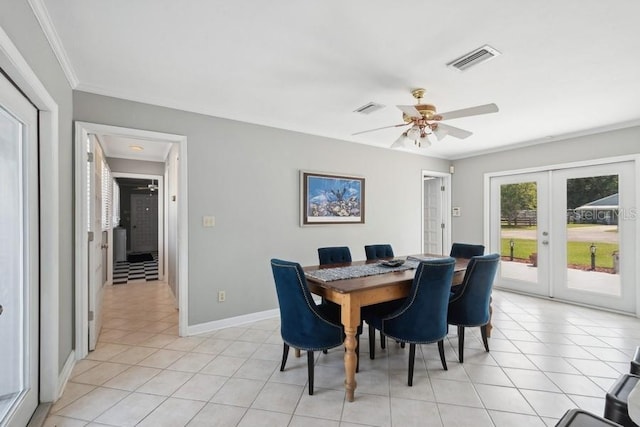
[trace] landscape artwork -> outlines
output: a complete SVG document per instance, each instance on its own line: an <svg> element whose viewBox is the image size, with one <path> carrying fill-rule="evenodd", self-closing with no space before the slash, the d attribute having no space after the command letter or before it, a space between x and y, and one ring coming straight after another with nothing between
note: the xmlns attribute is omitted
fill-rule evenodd
<svg viewBox="0 0 640 427"><path fill-rule="evenodd" d="M365 180L361 177L314 173L301 171L302 204L302 225L323 224L343 224L364 223L364 198Z"/></svg>

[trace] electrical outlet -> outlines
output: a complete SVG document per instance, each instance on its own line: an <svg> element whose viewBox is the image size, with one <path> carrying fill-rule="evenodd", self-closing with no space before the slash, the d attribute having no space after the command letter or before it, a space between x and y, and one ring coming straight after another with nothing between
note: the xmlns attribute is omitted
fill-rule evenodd
<svg viewBox="0 0 640 427"><path fill-rule="evenodd" d="M218 302L225 302L226 298L226 294L225 291L218 291Z"/></svg>

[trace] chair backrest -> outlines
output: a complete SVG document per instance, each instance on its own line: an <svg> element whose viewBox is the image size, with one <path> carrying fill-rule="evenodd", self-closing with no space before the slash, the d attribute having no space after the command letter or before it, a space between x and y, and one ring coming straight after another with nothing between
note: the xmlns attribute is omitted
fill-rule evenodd
<svg viewBox="0 0 640 427"><path fill-rule="evenodd" d="M328 247L318 248L319 263L320 265L331 264L344 263L348 263L352 261L350 250L347 246L343 246L341 247Z"/></svg>
<svg viewBox="0 0 640 427"><path fill-rule="evenodd" d="M306 350L312 350L328 348L338 345L342 342L343 338L342 328L338 325L331 323L318 311L308 288L305 276L300 264L272 258L271 263L279 304L281 320L281 333L283 341L295 348Z"/></svg>
<svg viewBox="0 0 640 427"><path fill-rule="evenodd" d="M389 244L377 244L373 245L365 245L364 247L367 260L375 260L379 259L384 258L394 257L392 246Z"/></svg>
<svg viewBox="0 0 640 427"><path fill-rule="evenodd" d="M469 244L461 243L453 243L450 252L450 256L456 258L462 258L469 259L475 256L480 256L484 255L484 251L485 249L484 245Z"/></svg>
<svg viewBox="0 0 640 427"><path fill-rule="evenodd" d="M449 307L448 320L450 324L465 326L481 326L485 324L489 321L489 313L490 299L492 288L500 258L499 254L495 253L482 256L476 256L471 258L466 270L463 282L450 300Z"/></svg>
<svg viewBox="0 0 640 427"><path fill-rule="evenodd" d="M412 286L403 306L382 320L383 332L390 337L413 343L428 343L438 341L447 335L447 309L455 263L453 258L447 258L431 260L421 262L416 271Z"/></svg>

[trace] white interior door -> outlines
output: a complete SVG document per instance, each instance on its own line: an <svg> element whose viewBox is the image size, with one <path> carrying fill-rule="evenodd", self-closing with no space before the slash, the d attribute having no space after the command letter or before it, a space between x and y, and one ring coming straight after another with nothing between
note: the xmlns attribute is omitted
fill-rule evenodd
<svg viewBox="0 0 640 427"><path fill-rule="evenodd" d="M0 425L26 425L38 405L39 317L39 281L38 179L37 164L37 111L15 87L0 74L0 199L4 205L0 212L0 307Z"/></svg>
<svg viewBox="0 0 640 427"><path fill-rule="evenodd" d="M443 250L444 244L444 236L443 197L444 189L442 177L425 176L423 181L424 201L424 205L423 209L424 215L423 222L424 237L423 252L431 254L444 254Z"/></svg>
<svg viewBox="0 0 640 427"><path fill-rule="evenodd" d="M88 152L93 154L87 158L94 161L88 161L87 177L89 177L88 186L89 193L88 198L89 227L88 242L88 321L89 347L90 352L95 349L101 327L103 288L105 280L104 266L106 244L103 240L106 233L103 233L102 220L102 168L103 156L102 151L94 136L90 135L88 139L87 148Z"/></svg>

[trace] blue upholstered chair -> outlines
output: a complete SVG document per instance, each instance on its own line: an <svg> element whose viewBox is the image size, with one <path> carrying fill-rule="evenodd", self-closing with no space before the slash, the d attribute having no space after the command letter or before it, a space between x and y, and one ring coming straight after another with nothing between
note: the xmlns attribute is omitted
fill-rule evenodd
<svg viewBox="0 0 640 427"><path fill-rule="evenodd" d="M367 260L375 260L387 258L393 258L394 256L393 250L391 244L377 244L373 245L365 245L364 247ZM385 349L386 345L386 340L384 335L381 331L380 336L380 340L381 348ZM370 343L370 346L374 345Z"/></svg>
<svg viewBox="0 0 640 427"><path fill-rule="evenodd" d="M479 256L484 255L485 246L479 245L460 243L453 243L450 252L450 256L456 258L462 258L469 259L475 256Z"/></svg>
<svg viewBox="0 0 640 427"><path fill-rule="evenodd" d="M374 245L365 245L364 247L367 260L376 260L386 258L394 258L394 253L391 244L376 244Z"/></svg>
<svg viewBox="0 0 640 427"><path fill-rule="evenodd" d="M345 246L341 247L328 247L318 248L319 264L321 265L343 263L348 263L352 262L351 254L349 248Z"/></svg>
<svg viewBox="0 0 640 427"><path fill-rule="evenodd" d="M290 347L307 351L307 355L309 386L309 394L313 395L314 375L314 351L321 351L342 345L344 337L343 329L340 323L339 312L324 304L317 305L314 301L308 288L302 267L297 263L272 258L271 263L279 303L281 322L281 335L284 343L282 361L280 370L284 371Z"/></svg>
<svg viewBox="0 0 640 427"><path fill-rule="evenodd" d="M487 336L487 325L490 319L490 300L493 283L500 258L498 253L472 257L468 264L462 284L457 289L451 296L448 309L447 322L458 327L458 345L459 361L463 364L464 350L464 337L465 327L480 326L483 343L486 351L489 351Z"/></svg>
<svg viewBox="0 0 640 427"><path fill-rule="evenodd" d="M417 269L408 297L400 303L381 304L363 308L362 313L363 317L370 326L370 343L373 328L378 329L384 334L402 343L410 343L408 379L408 385L412 387L416 344L424 344L437 342L443 369L447 370L444 352L443 340L447 334L447 309L455 263L454 259L449 257L421 262Z"/></svg>

